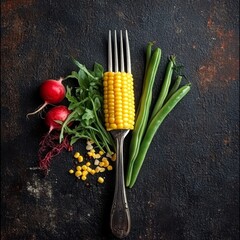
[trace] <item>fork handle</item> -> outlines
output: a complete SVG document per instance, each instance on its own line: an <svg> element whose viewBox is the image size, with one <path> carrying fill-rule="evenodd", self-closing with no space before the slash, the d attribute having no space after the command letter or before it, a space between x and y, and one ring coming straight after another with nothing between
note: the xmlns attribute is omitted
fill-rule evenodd
<svg viewBox="0 0 240 240"><path fill-rule="evenodd" d="M128 133L124 134L120 134L116 136L115 136L117 147L116 171L115 189L110 218L110 225L113 235L114 235L119 238L123 238L127 236L130 232L131 222L129 209L127 201L125 189L124 172L123 151L123 147L124 139L127 134Z"/></svg>

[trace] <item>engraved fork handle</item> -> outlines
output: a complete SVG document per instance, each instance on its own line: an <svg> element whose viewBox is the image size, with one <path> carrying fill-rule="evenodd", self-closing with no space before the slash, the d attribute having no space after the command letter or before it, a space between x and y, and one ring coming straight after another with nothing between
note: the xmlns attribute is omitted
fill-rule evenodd
<svg viewBox="0 0 240 240"><path fill-rule="evenodd" d="M110 217L110 225L112 232L115 236L119 238L123 238L127 236L130 232L131 222L129 209L127 201L125 189L124 172L123 151L123 147L124 139L129 131L129 130L125 131L117 131L113 134L115 138L117 146L116 172L115 186L115 190Z"/></svg>

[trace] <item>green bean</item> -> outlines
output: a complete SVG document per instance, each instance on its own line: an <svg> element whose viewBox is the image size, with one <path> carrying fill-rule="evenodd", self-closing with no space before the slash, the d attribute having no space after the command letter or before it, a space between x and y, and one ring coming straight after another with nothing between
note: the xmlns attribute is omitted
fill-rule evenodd
<svg viewBox="0 0 240 240"><path fill-rule="evenodd" d="M158 129L164 120L167 116L179 102L190 90L190 84L187 84L179 89L172 95L168 101L155 116L149 124L143 139L139 150L138 155L134 163L130 182L129 187L132 188L135 183L147 153L150 145Z"/></svg>
<svg viewBox="0 0 240 240"><path fill-rule="evenodd" d="M132 132L132 137L130 142L129 155L129 162L126 177L126 185L127 187L130 182L132 171L133 164L138 153L140 144L144 133L146 129L152 98L152 91L153 85L158 68L160 62L161 56L161 50L160 48L156 48L153 53L149 61L148 68L146 74L144 78L144 87L142 91L138 113L137 117L136 115L136 120L134 129Z"/></svg>
<svg viewBox="0 0 240 240"><path fill-rule="evenodd" d="M152 55L152 47L154 43L155 42L149 42L147 46L146 53L146 59L145 72L147 72L148 66L149 63Z"/></svg>
<svg viewBox="0 0 240 240"><path fill-rule="evenodd" d="M147 72L149 63L151 59L152 53L152 47L154 43L155 42L150 42L147 44L146 53L146 59L145 68L144 79L145 79ZM137 116L139 112L140 104L139 104L136 112L136 116ZM142 89L144 89L146 84L147 84L147 81L144 81L143 84Z"/></svg>
<svg viewBox="0 0 240 240"><path fill-rule="evenodd" d="M153 118L162 107L165 100L167 96L171 82L172 74L173 74L173 70L175 63L175 56L173 55L171 56L170 56L165 75L159 96L153 110L151 115L150 120L150 122Z"/></svg>
<svg viewBox="0 0 240 240"><path fill-rule="evenodd" d="M177 78L168 94L165 100L165 103L169 100L172 95L177 91L180 85L182 80L182 76L180 75L178 75Z"/></svg>

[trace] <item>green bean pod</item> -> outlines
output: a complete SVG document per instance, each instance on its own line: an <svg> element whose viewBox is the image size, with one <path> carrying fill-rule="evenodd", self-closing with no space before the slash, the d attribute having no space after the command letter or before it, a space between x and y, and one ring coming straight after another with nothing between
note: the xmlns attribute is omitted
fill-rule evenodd
<svg viewBox="0 0 240 240"><path fill-rule="evenodd" d="M139 105L138 114L136 118L135 126L133 131L132 132L132 137L130 142L129 155L129 162L127 170L126 179L126 186L128 186L130 182L132 171L133 164L137 156L142 138L146 129L148 119L149 115L150 107L152 100L152 91L153 85L158 68L160 62L161 56L161 50L160 48L156 48L153 53L149 62L146 74L144 78L144 86Z"/></svg>
<svg viewBox="0 0 240 240"><path fill-rule="evenodd" d="M178 75L176 80L173 85L166 98L164 103L168 101L173 94L177 91L180 85L182 80L182 76L180 75Z"/></svg>
<svg viewBox="0 0 240 240"><path fill-rule="evenodd" d="M146 51L146 58L145 69L144 78L145 80L148 68L149 63L151 59L152 53L152 47L154 43L155 42L150 42L147 44ZM138 116L140 105L139 103L139 105L136 112L136 116ZM144 89L147 81L144 81L142 88L143 89Z"/></svg>
<svg viewBox="0 0 240 240"><path fill-rule="evenodd" d="M175 63L175 56L171 55L173 56L170 56L165 75L161 89L159 96L156 103L155 103L150 120L151 121L156 114L162 107L165 100L167 96L171 82L172 74L173 74L173 70Z"/></svg>
<svg viewBox="0 0 240 240"><path fill-rule="evenodd" d="M153 42L149 42L147 46L146 53L146 60L145 71L146 69L145 73L147 71L148 67L148 65L150 61L152 54L152 47L154 43Z"/></svg>
<svg viewBox="0 0 240 240"><path fill-rule="evenodd" d="M128 185L131 189L135 183L138 176L140 170L144 161L144 160L154 136L162 123L167 116L179 102L190 90L190 84L187 84L175 92L164 106L157 113L148 126L140 147L137 158L136 159L133 166L130 184Z"/></svg>

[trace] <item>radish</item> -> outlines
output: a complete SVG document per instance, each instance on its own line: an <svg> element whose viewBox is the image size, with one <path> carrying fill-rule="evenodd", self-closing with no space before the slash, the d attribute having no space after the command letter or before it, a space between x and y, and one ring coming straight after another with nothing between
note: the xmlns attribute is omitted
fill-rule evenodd
<svg viewBox="0 0 240 240"><path fill-rule="evenodd" d="M59 132L61 129L61 122L63 123L67 118L71 112L67 107L63 105L59 105L52 108L46 113L45 120L45 124L48 126L49 130L42 138L39 145L39 149L38 154L40 169L44 170L48 170L52 158L57 155L65 149L68 150L72 150L72 147L69 142L68 136L65 136L62 142L59 142Z"/></svg>
<svg viewBox="0 0 240 240"><path fill-rule="evenodd" d="M53 129L60 130L61 128L61 124L58 122L55 121L59 121L64 122L67 118L68 116L71 112L67 107L63 105L59 105L54 107L48 111L45 117L45 123L49 128L49 134Z"/></svg>
<svg viewBox="0 0 240 240"><path fill-rule="evenodd" d="M61 102L64 99L66 92L65 86L62 84L63 78L58 79L60 80L49 79L44 81L40 86L40 96L44 101L44 103L35 111L27 114L27 116L32 115L33 115L39 112L43 109L49 104L57 104Z"/></svg>

